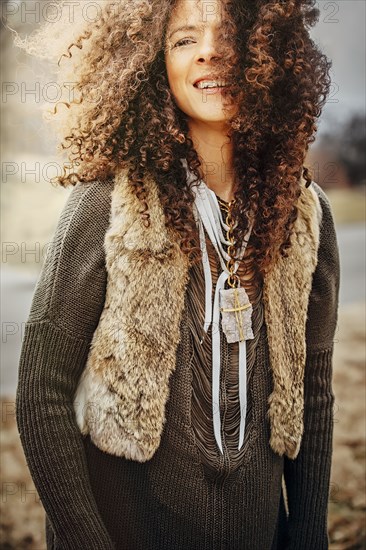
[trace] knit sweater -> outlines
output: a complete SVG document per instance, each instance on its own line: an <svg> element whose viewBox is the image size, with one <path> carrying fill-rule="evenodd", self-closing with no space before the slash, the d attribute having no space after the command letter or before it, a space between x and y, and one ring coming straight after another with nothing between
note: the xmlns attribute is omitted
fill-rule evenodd
<svg viewBox="0 0 366 550"><path fill-rule="evenodd" d="M102 550L161 550L165 549L236 550L324 550L328 548L327 509L332 451L333 417L332 364L333 340L336 327L339 283L338 250L330 206L322 190L313 182L323 210L317 268L313 277L306 329L307 353L304 386L304 432L299 453L295 460L274 453L269 444L269 426L266 413L272 386L266 327L261 310L260 289L254 310L255 338L248 347L248 409L244 444L240 452L235 451L239 414L229 395L237 395L234 345L222 340L222 378L220 385L223 421L222 426L223 456L213 446L212 421L204 414L210 400L209 358L197 352L195 328L201 305L202 270L199 265L192 266L181 324L181 337L177 352L177 367L170 380L170 394L166 409L166 420L160 446L151 460L141 463L106 453L97 448L88 436L82 436L75 421L73 397L88 356L91 341L104 305L107 279L103 241L109 222L112 181L75 185L63 210L36 287L22 345L16 401L16 416L20 437L31 474L46 512L47 548Z"/></svg>

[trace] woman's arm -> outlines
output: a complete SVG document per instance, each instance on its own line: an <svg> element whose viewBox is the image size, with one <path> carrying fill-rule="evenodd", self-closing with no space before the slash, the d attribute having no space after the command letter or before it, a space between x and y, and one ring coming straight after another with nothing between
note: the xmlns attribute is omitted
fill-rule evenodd
<svg viewBox="0 0 366 550"><path fill-rule="evenodd" d="M305 369L304 392L304 432L300 450L296 460L285 458L284 473L288 499L289 515L288 529L289 535L289 544L286 550L327 550L329 545L327 527L327 520L332 452L334 396L332 386L332 358L337 319L339 284L339 256L334 224L328 200L319 186L313 184L321 203L323 214L320 232L320 242L317 267L314 275L308 311L307 328L307 359Z"/></svg>
<svg viewBox="0 0 366 550"><path fill-rule="evenodd" d="M34 294L30 313L25 329L21 352L16 400L16 418L21 441L30 472L56 537L56 547L62 549L109 550L115 548L99 514L90 485L82 437L76 424L73 408L73 396L80 376L85 365L91 340L104 304L106 281L103 246L103 242L109 219L111 183L92 182L86 185L78 183L72 191L61 215L52 243L49 248Z"/></svg>

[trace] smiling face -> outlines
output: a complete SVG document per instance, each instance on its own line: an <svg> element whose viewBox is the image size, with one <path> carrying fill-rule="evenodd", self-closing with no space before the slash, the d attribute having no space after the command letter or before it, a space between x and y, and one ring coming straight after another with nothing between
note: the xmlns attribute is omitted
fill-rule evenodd
<svg viewBox="0 0 366 550"><path fill-rule="evenodd" d="M219 50L219 34L223 13L222 0L178 0L169 20L166 35L165 61L169 85L177 105L188 117L188 123L198 121L215 124L225 124L227 120L235 114L236 108L234 104L228 105L222 93L222 88L226 83L220 79L219 69L223 60Z"/></svg>

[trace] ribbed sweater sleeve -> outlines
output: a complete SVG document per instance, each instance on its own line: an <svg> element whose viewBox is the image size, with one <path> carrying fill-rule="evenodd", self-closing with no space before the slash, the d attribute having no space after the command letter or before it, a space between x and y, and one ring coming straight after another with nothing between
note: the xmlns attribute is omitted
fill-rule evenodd
<svg viewBox="0 0 366 550"><path fill-rule="evenodd" d="M304 384L304 432L300 450L295 460L285 457L284 472L288 500L289 514L288 530L289 536L289 543L285 550L326 550L329 546L327 521L332 453L334 396L332 386L332 366L333 344L337 321L339 284L339 256L334 224L329 203L323 191L317 185L313 184L318 194L322 209L322 220L320 230L320 242L317 267L314 274L308 310L307 325L307 355Z"/></svg>
<svg viewBox="0 0 366 550"><path fill-rule="evenodd" d="M92 336L97 324L104 304L106 283L103 242L109 219L111 182L93 182L88 184L78 183L71 192L60 217L52 242L49 247L36 287L29 316L25 328L20 357L18 384L16 394L16 419L21 441L29 469L56 538L54 547L60 549L111 550L114 546L100 516L91 488L82 437L76 424L73 408L73 396L86 361Z"/></svg>

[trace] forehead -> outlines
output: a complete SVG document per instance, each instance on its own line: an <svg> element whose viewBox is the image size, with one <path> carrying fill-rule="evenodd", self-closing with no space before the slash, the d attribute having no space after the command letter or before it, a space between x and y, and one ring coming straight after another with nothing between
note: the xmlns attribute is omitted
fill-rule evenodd
<svg viewBox="0 0 366 550"><path fill-rule="evenodd" d="M222 19L225 0L178 0L171 14L168 26L169 28L178 23L183 23L188 24L193 22L202 24L217 23Z"/></svg>

